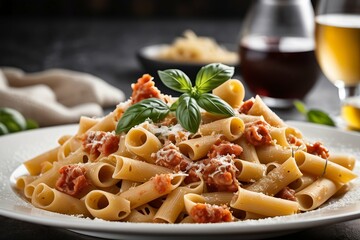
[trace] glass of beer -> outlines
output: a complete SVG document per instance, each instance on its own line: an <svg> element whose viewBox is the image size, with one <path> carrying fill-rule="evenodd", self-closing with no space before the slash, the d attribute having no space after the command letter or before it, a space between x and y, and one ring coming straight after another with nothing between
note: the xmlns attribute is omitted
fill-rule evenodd
<svg viewBox="0 0 360 240"><path fill-rule="evenodd" d="M314 11L310 0L258 0L253 2L251 7L246 15L242 29L240 33L239 47L240 61L240 72L243 79L250 91L255 94L261 96L265 103L269 106L275 108L292 108L294 99L302 99L308 94L315 84L318 79L320 71L315 56L314 50L315 46L314 39Z"/></svg>
<svg viewBox="0 0 360 240"><path fill-rule="evenodd" d="M319 64L324 74L338 89L340 101L342 102L342 115L350 127L356 128L360 128L360 0L320 0L316 8L315 25L315 30L316 56Z"/></svg>

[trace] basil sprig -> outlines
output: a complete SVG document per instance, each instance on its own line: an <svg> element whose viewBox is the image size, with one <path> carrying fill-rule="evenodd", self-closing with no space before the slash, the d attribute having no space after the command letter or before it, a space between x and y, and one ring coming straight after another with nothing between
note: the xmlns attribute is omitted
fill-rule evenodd
<svg viewBox="0 0 360 240"><path fill-rule="evenodd" d="M297 110L306 117L307 121L314 123L326 125L331 126L335 126L335 123L330 116L326 113L320 110L316 109L307 109L304 103L298 100L294 101L294 103Z"/></svg>
<svg viewBox="0 0 360 240"><path fill-rule="evenodd" d="M200 107L208 112L225 116L234 116L235 112L229 104L220 98L208 92L230 79L234 73L234 68L220 63L215 63L204 66L200 69L196 77L194 86L187 75L179 69L170 69L162 71L158 71L159 76L164 85L173 90L182 93L176 102L169 106L160 100L155 98L146 99L129 107L125 112L119 121L116 129L116 133L127 131L132 127L139 124L147 119L150 119L155 122L159 121L166 117L171 111L175 112L175 116L183 128L193 133L196 133L201 123L201 116Z"/></svg>

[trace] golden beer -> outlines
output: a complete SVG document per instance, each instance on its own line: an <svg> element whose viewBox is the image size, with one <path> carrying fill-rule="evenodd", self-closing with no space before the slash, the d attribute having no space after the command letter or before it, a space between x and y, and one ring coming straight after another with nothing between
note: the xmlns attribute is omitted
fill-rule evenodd
<svg viewBox="0 0 360 240"><path fill-rule="evenodd" d="M317 16L315 20L316 24L315 39L316 37L316 56L324 74L331 81L338 87L345 86L357 86L360 82L360 15L342 14L328 14Z"/></svg>
<svg viewBox="0 0 360 240"><path fill-rule="evenodd" d="M353 98L348 98L343 104L341 108L341 115L342 117L345 121L350 129L359 130L360 130L360 98L358 97L351 97Z"/></svg>

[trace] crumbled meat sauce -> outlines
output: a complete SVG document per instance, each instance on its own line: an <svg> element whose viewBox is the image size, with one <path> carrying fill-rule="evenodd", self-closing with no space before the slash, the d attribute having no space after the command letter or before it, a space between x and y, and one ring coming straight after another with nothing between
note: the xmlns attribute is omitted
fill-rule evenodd
<svg viewBox="0 0 360 240"><path fill-rule="evenodd" d="M207 156L210 158L214 158L220 155L230 155L234 158L236 157L240 157L243 151L242 147L238 145L225 140L218 139L211 148Z"/></svg>
<svg viewBox="0 0 360 240"><path fill-rule="evenodd" d="M184 182L186 184L187 184L200 181L199 167L199 163L193 163L190 168L187 172L188 175L185 177Z"/></svg>
<svg viewBox="0 0 360 240"><path fill-rule="evenodd" d="M174 170L174 172L185 171L191 162L190 160L186 158L172 142L168 142L158 151L154 154L156 159L155 164L161 166Z"/></svg>
<svg viewBox="0 0 360 240"><path fill-rule="evenodd" d="M171 179L170 175L166 174L159 174L161 175L157 175L151 180L153 181L155 186L155 190L160 194L164 194L169 188L171 184Z"/></svg>
<svg viewBox="0 0 360 240"><path fill-rule="evenodd" d="M286 187L284 188L274 196L280 198L287 200L296 201L295 192L295 190L288 187Z"/></svg>
<svg viewBox="0 0 360 240"><path fill-rule="evenodd" d="M269 124L264 121L260 120L255 122L251 123L245 125L245 129L244 134L248 142L255 146L270 144L272 140L272 138L269 131Z"/></svg>
<svg viewBox="0 0 360 240"><path fill-rule="evenodd" d="M329 156L329 151L323 144L319 142L316 142L312 144L307 143L306 145L307 151L308 153L319 156L324 159L327 159Z"/></svg>
<svg viewBox="0 0 360 240"><path fill-rule="evenodd" d="M239 112L244 114L248 114L249 111L252 107L254 103L254 100L252 99L250 99L244 102L243 103L240 108L239 111Z"/></svg>
<svg viewBox="0 0 360 240"><path fill-rule="evenodd" d="M82 140L82 144L84 151L91 155L91 159L96 158L102 153L105 157L117 151L119 146L120 137L114 133L113 132L95 131L90 131L83 136Z"/></svg>
<svg viewBox="0 0 360 240"><path fill-rule="evenodd" d="M84 188L88 186L89 184L85 176L86 170L82 167L78 165L65 165L59 169L60 176L56 183L56 189L69 195L73 196L81 192Z"/></svg>
<svg viewBox="0 0 360 240"><path fill-rule="evenodd" d="M204 180L207 185L207 190L210 192L215 192L219 191L228 192L237 192L239 183L236 178L238 174L238 170L235 166L232 158L229 154L225 156L219 156L215 158L207 159L196 162L192 165L188 172L188 176L184 180L185 183L195 182L200 180L199 175L200 173Z"/></svg>
<svg viewBox="0 0 360 240"><path fill-rule="evenodd" d="M155 87L155 84L152 76L148 74L144 74L141 78L137 79L137 83L131 85L133 91L131 96L132 104L134 104L148 98L157 98L161 99L161 94L159 90Z"/></svg>
<svg viewBox="0 0 360 240"><path fill-rule="evenodd" d="M295 146L299 146L298 147L303 145L304 144L303 140L300 139L292 134L289 134L287 138L288 143Z"/></svg>
<svg viewBox="0 0 360 240"><path fill-rule="evenodd" d="M232 215L228 208L226 206L222 206L212 205L208 204L198 203L191 209L189 214L192 219L197 223L212 223L227 222L231 222L233 219Z"/></svg>
<svg viewBox="0 0 360 240"><path fill-rule="evenodd" d="M238 190L238 182L235 176L238 174L238 170L235 166L231 157L226 155L225 157L208 159L204 160L205 167L203 173L203 177L208 187L208 191L219 191L234 192Z"/></svg>
<svg viewBox="0 0 360 240"><path fill-rule="evenodd" d="M239 183L236 178L239 172L234 163L233 159L241 155L242 151L243 151L242 147L232 143L225 140L219 139L215 143L211 148L208 153L208 158L206 159L195 162L191 165L188 171L187 170L188 175L183 182L188 183L195 182L200 180L199 176L201 175L207 186L208 191L213 192L217 191L234 192L238 190Z"/></svg>

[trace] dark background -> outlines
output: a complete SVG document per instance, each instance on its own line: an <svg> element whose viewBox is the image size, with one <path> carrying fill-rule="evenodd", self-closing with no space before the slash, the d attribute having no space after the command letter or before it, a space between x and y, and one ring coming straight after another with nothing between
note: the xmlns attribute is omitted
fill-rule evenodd
<svg viewBox="0 0 360 240"><path fill-rule="evenodd" d="M45 70L51 68L62 68L94 74L124 91L128 98L131 91L130 84L143 74L144 70L136 58L136 52L141 48L148 45L163 43L170 43L177 37L182 35L185 30L190 29L200 36L214 37L217 41L236 44L242 21L252 2L252 0L106 0L0 0L0 27L3 31L0 35L0 66L8 66L17 67L27 72L33 72Z"/></svg>
<svg viewBox="0 0 360 240"><path fill-rule="evenodd" d="M123 18L164 18L191 17L200 18L204 17L211 18L241 18L250 4L251 0L198 0L194 1L190 0L71 0L38 0L34 1L14 0L0 0L0 14L4 16L29 17L45 17L49 18L58 17L90 17Z"/></svg>
<svg viewBox="0 0 360 240"><path fill-rule="evenodd" d="M26 72L35 72L53 68L63 68L93 74L123 90L128 98L132 90L130 85L145 72L135 55L142 47L162 43L171 43L177 37L181 36L185 30L192 29L197 35L211 37L221 43L231 43L236 50L244 17L254 0L0 0L0 66L8 66L20 68ZM253 95L250 91L246 91L249 96ZM328 108L328 104L319 107ZM313 5L316 6L316 1L312 0ZM297 114L293 109L292 113Z"/></svg>
<svg viewBox="0 0 360 240"><path fill-rule="evenodd" d="M60 17L73 18L90 17L113 18L181 18L187 17L196 18L220 18L224 19L243 18L248 8L254 0L163 0L0 0L0 16L24 17L49 18ZM316 0L312 0L313 5L316 5Z"/></svg>

